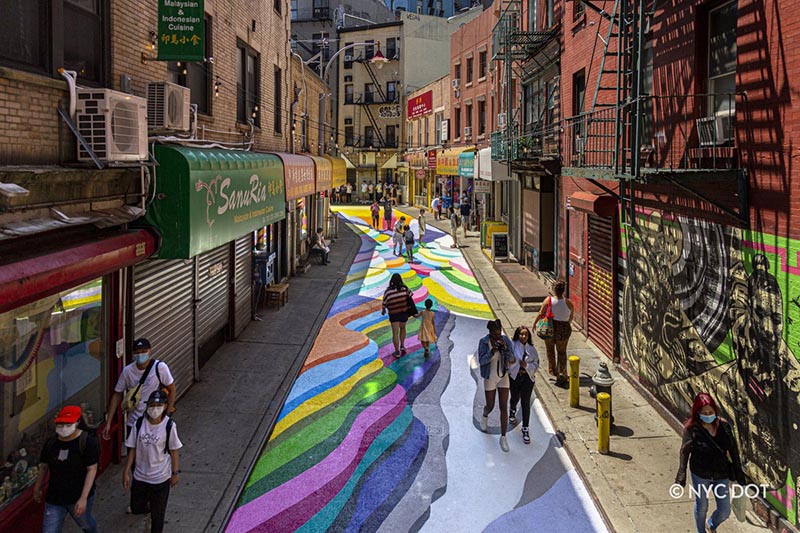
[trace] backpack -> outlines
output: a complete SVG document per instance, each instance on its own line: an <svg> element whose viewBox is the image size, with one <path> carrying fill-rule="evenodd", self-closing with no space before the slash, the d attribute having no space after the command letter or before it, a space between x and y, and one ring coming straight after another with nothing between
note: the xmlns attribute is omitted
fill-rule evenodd
<svg viewBox="0 0 800 533"><path fill-rule="evenodd" d="M166 434L164 454L168 454L170 452L169 445L171 430L174 424L174 422L169 415L165 415L167 419ZM144 419L146 415L142 415L136 422L137 438L142 426Z"/></svg>
<svg viewBox="0 0 800 533"><path fill-rule="evenodd" d="M127 391L122 403L122 410L125 412L131 412L135 411L141 401L141 389L147 378L151 370L155 366L155 373L159 383L159 390L161 390L168 394L167 388L166 388L161 379L158 369L161 361L154 359L152 359L143 373L136 387Z"/></svg>
<svg viewBox="0 0 800 533"><path fill-rule="evenodd" d="M96 431L86 425L82 418L81 418L78 424L78 429L81 429L81 434L78 438L79 446L79 452L82 457L85 455L86 445L89 435L96 435ZM53 436L51 435L44 444L43 449L50 450L55 444L57 440L57 436Z"/></svg>
<svg viewBox="0 0 800 533"><path fill-rule="evenodd" d="M461 227L461 218L457 213L455 216L455 224L457 228L460 227Z"/></svg>
<svg viewBox="0 0 800 533"><path fill-rule="evenodd" d="M415 241L415 240L413 232L409 231L404 234L404 239L406 244L413 245Z"/></svg>

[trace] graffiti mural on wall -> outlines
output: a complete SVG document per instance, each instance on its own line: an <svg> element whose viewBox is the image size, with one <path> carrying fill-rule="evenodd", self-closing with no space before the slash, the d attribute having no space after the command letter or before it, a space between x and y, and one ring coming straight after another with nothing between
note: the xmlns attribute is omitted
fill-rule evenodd
<svg viewBox="0 0 800 533"><path fill-rule="evenodd" d="M679 417L687 417L693 396L704 390L716 396L725 417L735 425L750 478L778 489L770 500L794 523L797 517L796 479L800 471L800 361L800 347L791 325L800 319L800 268L787 264L793 252L798 259L799 242L742 230L696 219L657 211L641 211L636 227L629 227L623 237L627 274L624 281L621 330L623 359L637 372L640 380Z"/></svg>

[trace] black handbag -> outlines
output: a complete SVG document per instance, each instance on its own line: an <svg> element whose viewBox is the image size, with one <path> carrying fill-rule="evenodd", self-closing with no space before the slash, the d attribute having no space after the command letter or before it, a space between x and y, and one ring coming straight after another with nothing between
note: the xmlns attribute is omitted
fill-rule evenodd
<svg viewBox="0 0 800 533"><path fill-rule="evenodd" d="M418 315L419 313L418 309L411 293L409 292L406 303L407 307L406 313L409 317Z"/></svg>

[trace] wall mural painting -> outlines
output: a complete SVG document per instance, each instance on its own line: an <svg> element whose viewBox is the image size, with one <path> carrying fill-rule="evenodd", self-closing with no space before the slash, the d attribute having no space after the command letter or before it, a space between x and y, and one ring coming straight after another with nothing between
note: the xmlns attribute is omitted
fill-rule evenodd
<svg viewBox="0 0 800 533"><path fill-rule="evenodd" d="M622 331L622 356L648 388L681 419L687 417L693 397L703 390L714 394L726 418L735 425L750 478L774 488L769 500L791 523L797 523L796 481L800 470L800 333L794 333L793 323L800 323L800 242L658 211L639 211L637 226L623 230L622 240L627 272L623 282Z"/></svg>

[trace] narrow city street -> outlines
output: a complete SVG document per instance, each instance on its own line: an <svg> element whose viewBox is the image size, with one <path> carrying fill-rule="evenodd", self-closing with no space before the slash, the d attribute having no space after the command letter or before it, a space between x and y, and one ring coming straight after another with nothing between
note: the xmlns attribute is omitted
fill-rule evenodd
<svg viewBox="0 0 800 533"><path fill-rule="evenodd" d="M412 264L392 253L391 233L370 228L368 207L349 207L337 210L361 239L361 248L280 413L268 443L256 461L225 530L230 532L261 531L446 531L607 531L600 514L565 452L538 401L534 401L530 446L523 443L518 425L509 431L509 453L499 447L499 414L496 408L490 417L488 433L481 432L479 423L484 397L475 352L492 312L460 250L451 248L452 238L429 225ZM417 336L419 319L408 320L407 356L394 358L389 320L381 314L381 297L392 273L400 273L420 308L428 297L433 301L439 339L426 359ZM418 236L417 223L410 224Z"/></svg>

